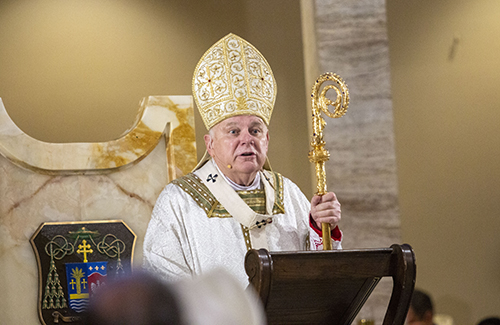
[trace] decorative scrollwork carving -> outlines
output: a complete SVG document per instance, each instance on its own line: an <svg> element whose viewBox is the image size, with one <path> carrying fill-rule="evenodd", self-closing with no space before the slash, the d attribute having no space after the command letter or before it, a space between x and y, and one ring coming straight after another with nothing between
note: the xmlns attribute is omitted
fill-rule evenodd
<svg viewBox="0 0 500 325"><path fill-rule="evenodd" d="M117 237L111 234L108 234L104 236L104 238L97 245L97 247L98 251L102 254L104 254L111 258L120 258L120 254L125 250L125 244L122 240L115 238Z"/></svg>
<svg viewBox="0 0 500 325"><path fill-rule="evenodd" d="M63 258L67 255L71 255L74 251L74 247L72 243L69 243L65 237L60 235L55 235L45 246L45 253L52 258L59 260Z"/></svg>

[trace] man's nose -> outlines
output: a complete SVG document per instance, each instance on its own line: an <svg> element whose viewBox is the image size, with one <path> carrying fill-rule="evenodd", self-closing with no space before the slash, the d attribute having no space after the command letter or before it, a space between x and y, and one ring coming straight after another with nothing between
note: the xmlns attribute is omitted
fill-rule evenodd
<svg viewBox="0 0 500 325"><path fill-rule="evenodd" d="M254 142L254 139L251 133L247 130L240 132L240 137L242 144L249 144Z"/></svg>

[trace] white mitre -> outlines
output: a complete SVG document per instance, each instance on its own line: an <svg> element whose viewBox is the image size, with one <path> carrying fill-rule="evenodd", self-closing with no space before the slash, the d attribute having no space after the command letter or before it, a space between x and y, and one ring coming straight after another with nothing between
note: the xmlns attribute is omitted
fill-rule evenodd
<svg viewBox="0 0 500 325"><path fill-rule="evenodd" d="M260 117L268 126L276 98L277 86L271 68L265 58L254 46L238 36L230 33L212 46L202 57L195 69L193 77L192 88L194 98L205 125L208 130L218 123L230 117L240 115L254 115Z"/></svg>

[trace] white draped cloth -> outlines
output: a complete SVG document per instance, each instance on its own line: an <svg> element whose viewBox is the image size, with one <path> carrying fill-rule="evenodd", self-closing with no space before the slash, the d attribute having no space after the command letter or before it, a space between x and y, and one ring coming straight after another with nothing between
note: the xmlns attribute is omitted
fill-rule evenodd
<svg viewBox="0 0 500 325"><path fill-rule="evenodd" d="M248 278L244 269L244 258L248 250L243 233L241 224L231 217L208 217L207 213L193 197L175 183L170 183L164 189L156 202L146 234L144 244L144 266L150 270L157 273L167 281L173 281L188 276L200 275L218 268L224 268L244 285L248 285ZM272 223L266 225L265 229L269 251L294 251L312 249L322 249L321 238L309 225L310 202L295 184L285 177L281 177L282 203L285 213L274 214ZM341 249L340 241L332 240L334 249Z"/></svg>

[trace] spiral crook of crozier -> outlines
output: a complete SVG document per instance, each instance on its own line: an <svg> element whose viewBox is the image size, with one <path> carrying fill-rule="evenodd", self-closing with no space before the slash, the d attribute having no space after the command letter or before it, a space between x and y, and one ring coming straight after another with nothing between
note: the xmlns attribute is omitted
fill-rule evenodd
<svg viewBox="0 0 500 325"><path fill-rule="evenodd" d="M319 112L322 111L331 118L336 118L341 117L346 113L349 103L349 94L347 86L341 77L334 73L329 72L321 75L316 81L312 89L313 105L313 109ZM335 102L327 97L327 92L331 89L335 90L336 94ZM328 84L320 91L322 84L329 81L333 82L335 84ZM334 110L332 113L328 108L328 106L334 106Z"/></svg>

